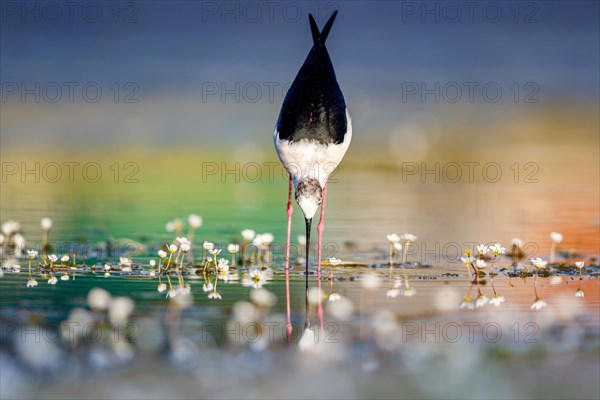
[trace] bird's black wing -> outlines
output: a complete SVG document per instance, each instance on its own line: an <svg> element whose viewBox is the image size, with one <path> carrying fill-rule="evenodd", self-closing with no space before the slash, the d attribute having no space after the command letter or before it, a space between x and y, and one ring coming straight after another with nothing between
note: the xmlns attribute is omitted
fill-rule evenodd
<svg viewBox="0 0 600 400"><path fill-rule="evenodd" d="M320 33L317 25L312 15L313 14L309 14L309 21L313 40L313 44L317 44L319 39Z"/></svg>
<svg viewBox="0 0 600 400"><path fill-rule="evenodd" d="M329 19L322 31L318 34L318 29L310 15L311 29L314 44L287 93L282 106L276 127L281 140L297 141L304 138L326 143L338 144L343 142L347 130L346 107L344 98L336 78L334 69L325 45L326 40L336 15L337 10Z"/></svg>

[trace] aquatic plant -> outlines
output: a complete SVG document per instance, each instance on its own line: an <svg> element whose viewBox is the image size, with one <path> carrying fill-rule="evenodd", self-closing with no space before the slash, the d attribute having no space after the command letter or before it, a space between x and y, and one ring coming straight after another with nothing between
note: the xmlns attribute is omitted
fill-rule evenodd
<svg viewBox="0 0 600 400"><path fill-rule="evenodd" d="M579 270L579 276L580 274L579 285L578 289L575 293L575 297L583 297L585 296L584 292L581 287L582 286L583 274L582 276L584 265L584 261L578 261L574 263L576 264L575 265Z"/></svg>
<svg viewBox="0 0 600 400"><path fill-rule="evenodd" d="M539 297L537 290L537 279L539 274L539 270L545 268L549 262L543 260L539 257L530 260L531 264L535 267L535 273L533 281L533 285L535 298L530 308L534 310L539 310L547 306L547 303Z"/></svg>
<svg viewBox="0 0 600 400"><path fill-rule="evenodd" d="M551 246L550 255L550 263L554 263L555 259L556 245L562 242L563 240L563 235L557 232L551 232L550 237L552 242Z"/></svg>
<svg viewBox="0 0 600 400"><path fill-rule="evenodd" d="M37 281L34 280L32 276L32 262L38 254L38 252L34 250L29 250L27 251L29 262L29 269L28 267L29 273L27 287L33 287L37 286Z"/></svg>
<svg viewBox="0 0 600 400"><path fill-rule="evenodd" d="M236 265L235 256L239 251L240 249L240 245L236 243L230 243L227 248L229 253L231 254L231 263L232 265Z"/></svg>
<svg viewBox="0 0 600 400"><path fill-rule="evenodd" d="M494 271L494 264L505 252L505 248L500 245L502 244L497 243L489 247L493 254L493 258L490 263L490 272L489 274L490 278L490 282L493 292L493 296L489 303L497 307L501 305L505 300L504 296L498 294L494 285L494 277L496 274Z"/></svg>
<svg viewBox="0 0 600 400"><path fill-rule="evenodd" d="M401 241L404 242L404 249L402 257L402 263L405 263L407 258L407 254L409 245L417 240L417 238L415 235L408 233L404 233L400 238Z"/></svg>

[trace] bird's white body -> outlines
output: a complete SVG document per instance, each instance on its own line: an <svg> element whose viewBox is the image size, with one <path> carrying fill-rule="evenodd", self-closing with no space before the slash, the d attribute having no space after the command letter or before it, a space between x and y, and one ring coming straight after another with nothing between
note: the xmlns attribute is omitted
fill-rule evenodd
<svg viewBox="0 0 600 400"><path fill-rule="evenodd" d="M274 136L274 142L277 153L281 162L288 172L292 177L295 189L303 178L309 177L318 180L322 188L329 176L337 167L343 158L351 142L352 136L352 126L350 116L346 109L347 125L347 131L341 144L325 144L315 141L307 139L302 139L296 142L279 139L279 133L275 129Z"/></svg>

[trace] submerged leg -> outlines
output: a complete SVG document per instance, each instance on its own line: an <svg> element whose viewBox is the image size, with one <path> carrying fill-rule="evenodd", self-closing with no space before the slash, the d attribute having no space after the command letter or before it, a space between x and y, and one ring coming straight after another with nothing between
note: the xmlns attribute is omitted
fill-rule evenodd
<svg viewBox="0 0 600 400"><path fill-rule="evenodd" d="M323 329L323 313L322 306L321 283L321 267L322 245L322 236L324 228L324 217L326 200L327 188L327 182L325 182L323 190L322 202L321 207L320 219L319 223L317 227L318 236L317 275L317 283L319 298L317 309L317 313L319 318L321 329Z"/></svg>
<svg viewBox="0 0 600 400"><path fill-rule="evenodd" d="M309 255L310 239L310 235L312 219L305 219L306 227L306 272L305 270L306 276L306 281L305 286L306 290L305 297L305 328L310 327L309 318L309 300L308 296L309 288Z"/></svg>
<svg viewBox="0 0 600 400"><path fill-rule="evenodd" d="M288 343L289 343L291 339L292 327L291 320L290 297L289 272L290 252L291 230L291 223L293 211L292 200L292 178L290 175L289 184L288 196L287 211L287 234L285 254L285 271L286 293L286 307L287 317L286 332Z"/></svg>

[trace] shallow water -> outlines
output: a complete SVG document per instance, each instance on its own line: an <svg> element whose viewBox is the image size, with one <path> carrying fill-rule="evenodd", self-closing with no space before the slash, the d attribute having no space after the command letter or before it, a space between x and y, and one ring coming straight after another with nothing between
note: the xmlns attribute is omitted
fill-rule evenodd
<svg viewBox="0 0 600 400"><path fill-rule="evenodd" d="M283 272L274 268L273 279L263 286L276 295L278 300L272 308L250 301L252 288L243 287L239 282L219 283L222 301L209 300L202 288L202 279L190 279L193 304L181 308L156 291L157 280L134 273L106 278L101 274L78 272L75 279L52 286L43 281L34 289L26 288L26 273L7 273L0 279L2 334L3 397L80 398L147 398L234 397L387 397L396 398L466 396L474 398L520 397L553 398L574 393L585 399L599 394L597 356L600 351L600 291L597 266L587 271L596 276L560 276L560 282L538 277L537 295L549 304L539 312L529 309L535 298L533 279L509 278L501 274L494 279L494 288L507 300L498 307L490 304L470 310L458 307L466 293L475 300L478 286L466 279L466 275L430 268L408 268L404 270L415 293L412 297L387 298L387 292L402 272L402 268L335 267L333 282L323 278L324 312L323 331L319 330L315 304L311 304L310 320L316 335L312 349L297 352L304 325L304 278L297 267L291 273L293 331L290 343L286 340ZM99 286L115 296L130 296L136 305L125 331L94 324L75 342L56 332L61 321L69 320L74 327L85 323L68 315L76 306L88 310L86 293ZM326 300L332 287L344 299L333 303ZM489 279L479 288L491 299L493 292ZM104 321L103 312L91 311L93 321ZM377 276L376 284L365 288L367 277ZM579 288L586 294L583 298L573 296ZM499 381L510 379L510 387ZM311 380L310 388L302 383Z"/></svg>
<svg viewBox="0 0 600 400"><path fill-rule="evenodd" d="M188 155L169 163L153 152L87 154L81 161L98 161L107 177L95 184L83 181L50 183L9 179L1 193L2 220L20 220L28 248L41 248L40 218L48 216L55 221L49 237L55 253L75 256L79 265L75 278L53 286L37 276L39 286L27 289L27 259L16 260L23 268L18 275L7 270L0 280L2 332L0 358L3 397L83 397L123 398L146 397L287 397L467 397L478 398L517 397L544 398L567 396L597 398L600 348L600 302L597 261L598 246L597 171L574 163L579 155L570 152L557 161L552 152L535 157L540 168L537 183L514 182L509 168L515 158L522 163L531 158L482 157L483 161L497 160L507 178L493 184L481 178L473 182L444 182L407 174L395 161L351 157L329 185L323 255L344 261L333 269L333 281L327 280L331 267L323 267L323 332L319 328L316 299L311 300L309 321L317 337L312 349L297 351L305 326L304 268L300 259L291 271L291 321L294 327L289 344L285 334L286 317L283 254L287 181L282 176L250 182L241 175L201 177L205 163L231 162L221 155L204 155L200 161ZM201 260L201 241L211 240L220 248L241 240L240 231L245 228L273 233L272 262L263 264L272 273L264 288L278 298L272 306L260 305L251 295L256 290L241 284L250 267L235 265L239 279L218 283L221 300L210 300L203 290L204 279L190 267L191 304L178 304L157 291L157 279L148 277L149 260L158 258L155 253L176 235L165 231L165 223L179 216L185 221L190 212L204 216L204 225L194 234L193 251L196 264ZM512 261L507 255L495 263L494 288L507 300L498 307L459 308L465 295L477 298L478 285L470 282L459 257L476 243L501 242L507 249L513 236L525 241L526 258L549 257L551 230L564 234L552 272L562 280L538 277L537 294L548 306L536 312L530 308L536 297L533 277L508 279ZM124 331L108 325L106 313L90 310L86 296L93 287L105 288L113 297L126 296L136 305ZM387 233L410 232L418 236L407 252L408 267L389 269ZM86 337L74 342L56 334L77 307L87 311L94 322ZM132 160L139 165L138 183L113 182L109 167L116 161ZM292 261L305 256L296 236L304 233L300 211L294 213ZM133 258L133 273L118 270L119 256ZM310 286L316 287L314 242L311 251ZM579 259L587 262L582 281L571 265ZM490 300L494 293L488 276L479 288ZM113 265L110 278L103 277L103 264ZM405 298L406 276L415 295ZM328 302L332 288L344 300ZM399 281L397 298L387 296ZM580 286L586 297L574 297ZM103 332L96 340L88 335ZM60 159L77 160L68 154Z"/></svg>

